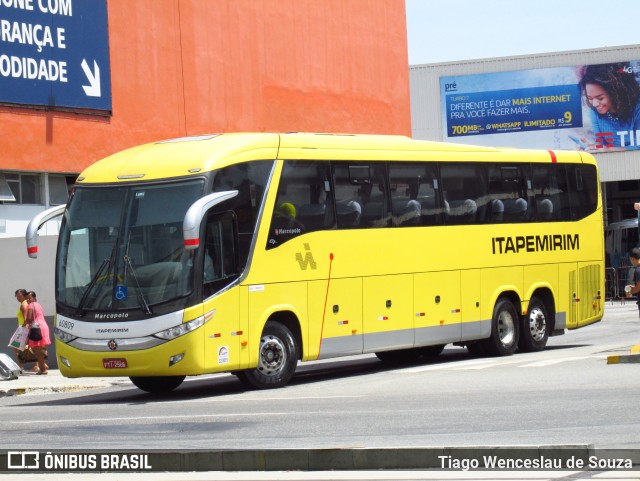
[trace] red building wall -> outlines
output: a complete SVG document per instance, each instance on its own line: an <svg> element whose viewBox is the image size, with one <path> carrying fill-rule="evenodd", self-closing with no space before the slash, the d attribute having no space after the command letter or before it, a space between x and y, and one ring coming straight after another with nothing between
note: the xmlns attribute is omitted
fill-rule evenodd
<svg viewBox="0 0 640 481"><path fill-rule="evenodd" d="M83 113L49 111L0 105L0 170L78 172L95 161L117 151L149 141L193 134L238 131L305 131L398 134L411 135L407 45L404 0L107 0L113 112L110 116L94 116Z"/></svg>

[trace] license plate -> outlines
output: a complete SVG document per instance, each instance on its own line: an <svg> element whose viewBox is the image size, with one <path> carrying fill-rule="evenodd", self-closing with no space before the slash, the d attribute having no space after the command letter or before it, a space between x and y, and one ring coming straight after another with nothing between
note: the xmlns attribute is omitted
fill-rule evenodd
<svg viewBox="0 0 640 481"><path fill-rule="evenodd" d="M108 359L103 359L103 364L104 368L108 369L117 368L126 368L127 366L127 360L123 358L112 358Z"/></svg>

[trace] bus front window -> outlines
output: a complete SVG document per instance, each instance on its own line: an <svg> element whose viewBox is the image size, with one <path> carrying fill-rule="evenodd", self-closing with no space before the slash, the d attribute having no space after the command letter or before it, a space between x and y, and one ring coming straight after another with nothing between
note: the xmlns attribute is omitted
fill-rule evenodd
<svg viewBox="0 0 640 481"><path fill-rule="evenodd" d="M118 187L78 187L70 201L62 228L57 269L57 301L76 315L83 316L88 312L99 311L93 318L98 319L109 318L104 311L134 311L142 316L154 313L154 306L189 295L193 286L193 256L183 248L182 221L189 206L202 195L203 181L195 181L171 184Z"/></svg>

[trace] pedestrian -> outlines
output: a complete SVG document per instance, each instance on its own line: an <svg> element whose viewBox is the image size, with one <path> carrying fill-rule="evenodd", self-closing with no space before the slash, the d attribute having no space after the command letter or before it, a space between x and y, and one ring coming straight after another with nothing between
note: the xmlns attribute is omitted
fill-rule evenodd
<svg viewBox="0 0 640 481"><path fill-rule="evenodd" d="M15 292L15 296L16 300L21 304L17 312L18 328L24 326L27 315L28 309L28 292L24 289L17 289ZM14 348L15 353L18 364L22 372L24 367L24 363L21 349Z"/></svg>
<svg viewBox="0 0 640 481"><path fill-rule="evenodd" d="M626 297L632 297L640 292L640 247L634 247L629 251L629 255L630 261L633 267L633 274L629 284L625 288L625 293ZM640 296L639 294L637 302L639 310L639 316L640 314Z"/></svg>
<svg viewBox="0 0 640 481"><path fill-rule="evenodd" d="M39 371L36 373L39 375L44 375L48 374L48 366L45 361L45 357L46 347L51 344L49 329L43 311L42 306L37 302L36 293L33 291L28 291L28 297L29 305L26 320L26 324L30 331L28 343L30 348L35 354L38 364ZM40 334L36 335L39 328Z"/></svg>

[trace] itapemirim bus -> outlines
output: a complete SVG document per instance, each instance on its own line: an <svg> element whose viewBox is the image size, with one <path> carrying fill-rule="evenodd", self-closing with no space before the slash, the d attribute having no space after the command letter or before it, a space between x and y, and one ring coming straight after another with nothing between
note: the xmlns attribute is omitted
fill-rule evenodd
<svg viewBox="0 0 640 481"><path fill-rule="evenodd" d="M394 136L259 133L208 135L163 141L130 149L93 164L79 176L66 206L56 207L33 218L26 232L29 256L37 256L37 230L45 221L63 213L55 269L55 341L59 367L64 376L128 376L142 391L165 392L177 388L187 375L230 371L252 388L280 388L292 378L298 362L374 352L382 361L410 360L439 354L447 343L465 346L474 354L501 355L544 349L549 336L599 321L603 316L604 267L603 220L598 174L593 156L583 152L501 149L420 141Z"/></svg>

